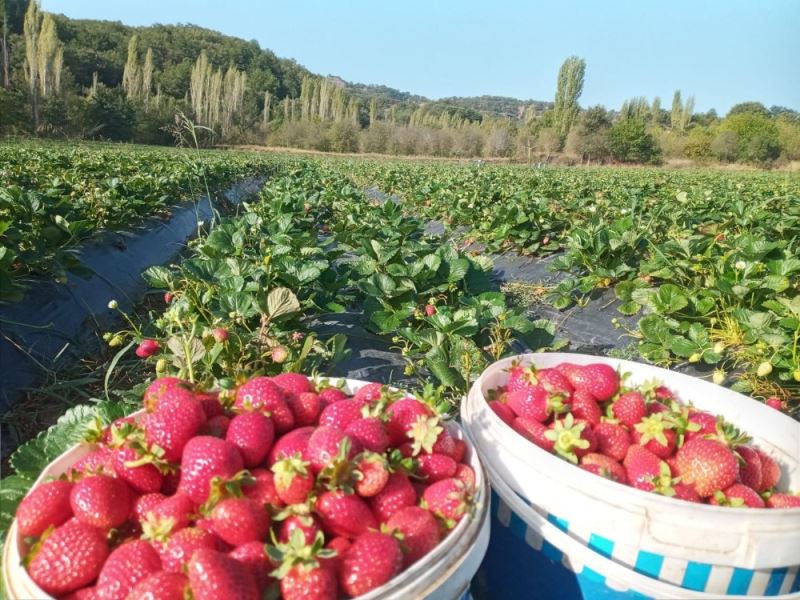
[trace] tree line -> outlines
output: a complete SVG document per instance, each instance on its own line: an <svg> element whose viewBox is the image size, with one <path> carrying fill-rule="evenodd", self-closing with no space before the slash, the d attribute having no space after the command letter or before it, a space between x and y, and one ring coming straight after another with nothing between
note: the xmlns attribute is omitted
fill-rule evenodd
<svg viewBox="0 0 800 600"><path fill-rule="evenodd" d="M286 146L328 151L464 157L497 157L526 161L658 163L666 159L755 163L765 165L800 159L800 114L790 109L751 102L737 104L722 118L713 111L695 113L694 98L676 91L668 108L657 98L632 97L617 109L580 106L587 63L580 57L568 57L559 70L553 102L524 101L492 96L430 100L386 87L349 84L336 77L318 77L291 60L281 59L256 44L190 25L160 25L136 28L113 22L76 20L42 11L35 0L0 0L2 24L0 43L0 132L5 134L104 139L162 144L173 143L175 115L184 115L199 125L200 143L244 143Z"/></svg>

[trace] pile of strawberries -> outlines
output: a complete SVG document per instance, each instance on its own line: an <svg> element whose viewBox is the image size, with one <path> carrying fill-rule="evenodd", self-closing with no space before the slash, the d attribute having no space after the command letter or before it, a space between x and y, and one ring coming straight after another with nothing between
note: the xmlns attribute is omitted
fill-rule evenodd
<svg viewBox="0 0 800 600"><path fill-rule="evenodd" d="M464 461L467 445L451 434L427 403L370 383L350 397L339 388L318 384L301 374L286 373L273 377L253 377L228 394L205 393L176 378L160 378L151 384L144 395L144 410L99 431L92 449L61 478L37 485L20 504L15 519L30 548L24 561L30 577L46 592L60 598L102 600L182 600L190 593L194 600L259 600L263 596L320 600L359 596L384 584L432 550L472 507L476 473Z"/></svg>
<svg viewBox="0 0 800 600"><path fill-rule="evenodd" d="M629 486L691 502L738 507L765 508L800 508L800 496L775 490L782 474L779 464L765 452L748 444L750 439L720 417L680 402L670 390L656 382L634 387L627 387L613 367L598 363L581 366L565 362L551 368L537 369L516 364L510 370L506 386L495 391L488 404L500 418L530 442L592 473Z"/></svg>

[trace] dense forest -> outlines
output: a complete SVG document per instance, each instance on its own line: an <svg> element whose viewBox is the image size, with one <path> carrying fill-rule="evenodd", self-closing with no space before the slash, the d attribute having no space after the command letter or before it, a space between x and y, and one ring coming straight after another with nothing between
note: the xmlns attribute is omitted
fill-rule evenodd
<svg viewBox="0 0 800 600"><path fill-rule="evenodd" d="M180 122L203 126L194 130L199 144L238 143L287 146L327 151L458 157L496 157L530 161L658 163L668 158L777 165L800 159L800 116L795 110L752 102L737 104L724 116L694 112L694 98L676 91L669 106L657 98L634 97L618 108L580 107L586 62L571 56L561 66L553 102L489 96L432 100L384 86L349 83L338 77L315 75L291 59L280 58L257 44L188 24L130 27L118 22L79 20L45 12L28 0L0 0L2 23L0 43L0 134L117 140L168 145L182 140Z"/></svg>

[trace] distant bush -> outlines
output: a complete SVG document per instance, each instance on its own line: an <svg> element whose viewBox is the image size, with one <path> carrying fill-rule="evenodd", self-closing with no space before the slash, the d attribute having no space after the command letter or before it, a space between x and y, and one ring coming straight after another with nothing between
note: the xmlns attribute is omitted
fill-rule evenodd
<svg viewBox="0 0 800 600"><path fill-rule="evenodd" d="M635 118L619 119L611 128L609 135L609 144L612 157L620 162L635 163L647 163L654 164L660 162L660 150L653 137L648 131L643 120Z"/></svg>

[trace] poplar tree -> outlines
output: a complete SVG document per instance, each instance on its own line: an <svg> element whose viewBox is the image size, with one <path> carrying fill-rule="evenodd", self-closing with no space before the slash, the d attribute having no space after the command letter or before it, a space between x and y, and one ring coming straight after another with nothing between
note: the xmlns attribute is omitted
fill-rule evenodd
<svg viewBox="0 0 800 600"><path fill-rule="evenodd" d="M661 108L661 101L659 96L656 96L653 100L651 107L651 120L654 124L658 124L660 120Z"/></svg>
<svg viewBox="0 0 800 600"><path fill-rule="evenodd" d="M680 125L681 131L684 131L688 126L691 120L693 114L695 102L694 96L689 96L686 101L681 112Z"/></svg>
<svg viewBox="0 0 800 600"><path fill-rule="evenodd" d="M670 116L670 125L673 130L681 130L681 124L683 111L683 107L680 90L676 90L674 93L673 98Z"/></svg>
<svg viewBox="0 0 800 600"><path fill-rule="evenodd" d="M128 43L127 58L123 72L122 83L122 87L129 99L134 99L139 95L141 82L141 74L138 62L138 35L132 35Z"/></svg>
<svg viewBox="0 0 800 600"><path fill-rule="evenodd" d="M579 57L573 56L566 59L559 70L558 81L554 107L554 124L557 132L563 141L579 114L578 100L583 90L585 71L585 61Z"/></svg>
<svg viewBox="0 0 800 600"><path fill-rule="evenodd" d="M369 109L369 124L371 128L377 120L377 98L373 97L370 102Z"/></svg>
<svg viewBox="0 0 800 600"><path fill-rule="evenodd" d="M34 126L37 130L39 126L39 88L38 84L39 78L38 44L41 21L41 16L37 0L32 0L29 5L24 18L23 33L25 41L25 60L24 69L31 96Z"/></svg>
<svg viewBox="0 0 800 600"><path fill-rule="evenodd" d="M270 119L270 110L271 100L272 96L271 96L270 92L266 91L264 93L264 105L263 109L262 118L263 125L267 125Z"/></svg>
<svg viewBox="0 0 800 600"><path fill-rule="evenodd" d="M152 48L148 48L145 57L144 63L141 70L141 99L146 100L150 97L152 88L153 68L153 57Z"/></svg>

